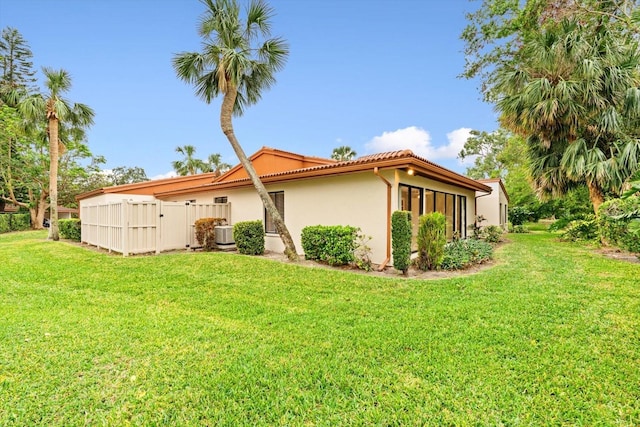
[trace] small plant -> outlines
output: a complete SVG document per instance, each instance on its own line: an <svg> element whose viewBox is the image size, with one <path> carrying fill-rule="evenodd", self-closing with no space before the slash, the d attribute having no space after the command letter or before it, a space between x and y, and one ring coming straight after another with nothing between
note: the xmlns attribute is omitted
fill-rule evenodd
<svg viewBox="0 0 640 427"><path fill-rule="evenodd" d="M408 211L395 211L392 215L392 231L391 229L392 238L393 264L395 269L401 271L406 275L410 265L412 229L411 224L411 213Z"/></svg>
<svg viewBox="0 0 640 427"><path fill-rule="evenodd" d="M483 215L478 215L475 219L474 223L468 227L472 230L472 238L477 239L483 238L482 237L482 228L481 223L487 220L486 219Z"/></svg>
<svg viewBox="0 0 640 427"><path fill-rule="evenodd" d="M422 270L434 270L439 268L442 262L444 254L444 247L446 243L446 218L441 212L433 212L420 217L420 221L417 238L418 244L418 267Z"/></svg>
<svg viewBox="0 0 640 427"><path fill-rule="evenodd" d="M306 259L325 262L332 266L345 265L355 262L356 238L360 229L350 226L326 226L319 225L304 227L301 234L301 241Z"/></svg>
<svg viewBox="0 0 640 427"><path fill-rule="evenodd" d="M202 248L203 247L206 251L210 251L216 249L215 238L215 227L217 226L226 224L226 218L202 218L195 221L195 231L196 239Z"/></svg>
<svg viewBox="0 0 640 427"><path fill-rule="evenodd" d="M372 267L371 254L371 249L368 244L372 238L371 236L367 236L363 234L359 231L356 237L356 243L355 241L356 248L354 252L355 263L356 267L362 270L366 271L370 271L374 268Z"/></svg>
<svg viewBox="0 0 640 427"><path fill-rule="evenodd" d="M509 227L509 232L512 233L520 234L525 233L529 233L529 230L523 225L514 225L510 224Z"/></svg>
<svg viewBox="0 0 640 427"><path fill-rule="evenodd" d="M263 255L265 251L265 233L263 223L259 219L254 221L245 221L236 223L233 227L233 237L239 253L247 255Z"/></svg>
<svg viewBox="0 0 640 427"><path fill-rule="evenodd" d="M576 241L580 240L589 241L593 241L598 239L598 228L596 220L593 215L592 218L583 220L574 220L569 223L560 237L564 240Z"/></svg>
<svg viewBox="0 0 640 427"><path fill-rule="evenodd" d="M493 246L489 243L485 241L474 239L461 239L445 244L443 260L441 265L442 269L449 270L458 270L467 268L473 265L482 263L491 259L493 255Z"/></svg>
<svg viewBox="0 0 640 427"><path fill-rule="evenodd" d="M58 223L59 225L59 231L60 235L63 239L67 239L75 241L81 241L81 223L80 219L60 219Z"/></svg>
<svg viewBox="0 0 640 427"><path fill-rule="evenodd" d="M482 233L485 241L489 243L498 243L502 237L503 231L501 227L495 225L491 225L484 228Z"/></svg>

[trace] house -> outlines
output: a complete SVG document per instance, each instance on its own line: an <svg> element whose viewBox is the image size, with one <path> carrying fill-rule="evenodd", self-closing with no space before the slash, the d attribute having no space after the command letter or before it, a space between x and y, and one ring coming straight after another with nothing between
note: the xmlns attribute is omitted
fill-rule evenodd
<svg viewBox="0 0 640 427"><path fill-rule="evenodd" d="M303 252L300 237L303 228L310 225L348 225L359 227L364 235L370 236L371 261L382 266L392 263L391 242L391 213L397 209L412 211L413 230L417 230L419 215L440 210L447 218L447 236L452 239L454 235L465 237L476 216L476 195L491 194L491 187L447 169L416 155L410 150L395 151L364 156L350 161L341 161L307 156L271 148L264 147L249 158L283 217L299 252ZM282 252L284 248L272 222L266 215L263 205L243 167L238 165L218 177L200 175L105 188L78 196L79 206L126 198L136 198L169 202L216 203L229 203L232 207L228 223L259 219L264 221L266 235L265 244L267 250Z"/></svg>
<svg viewBox="0 0 640 427"><path fill-rule="evenodd" d="M501 179L498 178L494 179L483 179L478 181L492 188L491 194L482 193L478 192L476 195L478 215L482 215L485 219L480 225L485 226L495 225L507 230L508 222L508 214L509 198L503 183Z"/></svg>

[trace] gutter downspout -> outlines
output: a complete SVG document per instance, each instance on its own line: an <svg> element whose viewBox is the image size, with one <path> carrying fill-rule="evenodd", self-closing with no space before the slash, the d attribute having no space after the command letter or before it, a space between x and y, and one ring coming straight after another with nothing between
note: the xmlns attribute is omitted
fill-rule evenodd
<svg viewBox="0 0 640 427"><path fill-rule="evenodd" d="M387 214L386 245L386 257L384 261L379 265L378 271L383 271L389 262L391 257L391 193L392 185L389 181L379 174L379 168L374 166L373 173L381 179L387 186Z"/></svg>

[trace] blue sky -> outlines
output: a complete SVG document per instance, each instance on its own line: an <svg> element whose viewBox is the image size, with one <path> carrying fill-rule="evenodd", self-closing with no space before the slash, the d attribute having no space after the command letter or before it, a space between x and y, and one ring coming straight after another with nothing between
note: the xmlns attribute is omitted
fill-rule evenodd
<svg viewBox="0 0 640 427"><path fill-rule="evenodd" d="M464 63L460 34L466 23L464 14L480 6L478 1L458 0L269 0L274 10L273 33L288 40L291 52L285 69L277 75L278 83L234 123L238 138L249 156L263 146L328 158L335 146L350 145L360 155L407 148L437 163L463 173L466 167L455 158L471 129L490 131L498 128L492 106L481 101L477 82L458 78ZM171 161L180 159L174 148L187 144L196 146L196 157L205 158L212 153L220 153L225 162L234 164L238 161L219 127L219 100L208 105L195 96L192 87L177 79L170 62L176 53L200 49L196 26L204 7L198 0L0 0L0 27L12 26L19 30L32 47L34 65L65 69L72 74L73 86L68 99L90 105L96 111L95 124L88 133L88 144L93 153L107 157L106 169L121 166L142 166L149 177L161 177L171 172Z"/></svg>

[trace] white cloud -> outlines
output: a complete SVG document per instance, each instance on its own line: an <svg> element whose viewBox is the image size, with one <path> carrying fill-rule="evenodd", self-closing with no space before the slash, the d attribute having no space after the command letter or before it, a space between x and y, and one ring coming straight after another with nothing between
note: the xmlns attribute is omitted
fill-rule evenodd
<svg viewBox="0 0 640 427"><path fill-rule="evenodd" d="M166 173L154 176L149 179L153 180L162 179L175 177L178 176L176 172L174 171L170 171Z"/></svg>
<svg viewBox="0 0 640 427"><path fill-rule="evenodd" d="M409 149L417 155L430 160L455 159L470 135L471 128L461 128L453 131L447 134L448 144L440 146L434 146L431 140L431 136L428 131L415 126L411 126L406 128L384 133L375 137L365 145L367 151L373 153Z"/></svg>

